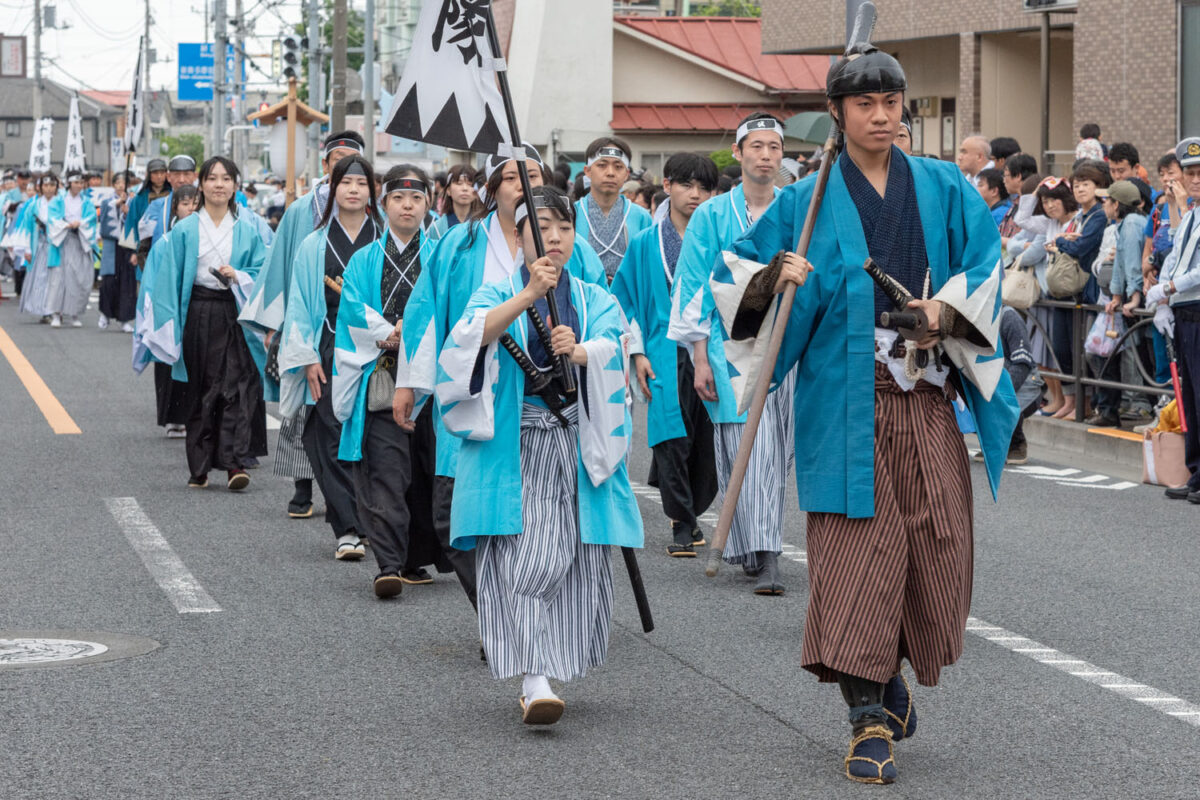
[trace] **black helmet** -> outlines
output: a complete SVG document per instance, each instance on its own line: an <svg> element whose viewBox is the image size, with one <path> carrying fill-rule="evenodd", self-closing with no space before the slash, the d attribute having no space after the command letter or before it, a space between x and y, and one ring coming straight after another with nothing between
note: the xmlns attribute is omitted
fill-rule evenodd
<svg viewBox="0 0 1200 800"><path fill-rule="evenodd" d="M901 92L907 89L906 77L900 63L892 56L879 50L867 41L855 45L850 52L840 58L831 66L826 78L826 96L831 99L871 93L885 93Z"/></svg>

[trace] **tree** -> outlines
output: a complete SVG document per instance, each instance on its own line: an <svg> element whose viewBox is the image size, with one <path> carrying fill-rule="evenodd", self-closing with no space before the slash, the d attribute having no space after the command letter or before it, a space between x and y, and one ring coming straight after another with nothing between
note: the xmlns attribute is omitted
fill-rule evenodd
<svg viewBox="0 0 1200 800"><path fill-rule="evenodd" d="M693 16L756 17L761 17L762 9L759 0L718 0L720 1L707 3L694 8L692 12Z"/></svg>
<svg viewBox="0 0 1200 800"><path fill-rule="evenodd" d="M334 0L323 0L324 9L322 15L324 22L321 28L322 48L323 52L322 67L324 86L328 89L330 82L330 72L332 63L333 35L333 14ZM365 20L362 12L349 6L347 16L347 41L337 46L361 48L364 44L365 32ZM298 95L300 99L318 109L322 107L325 98L316 98L316 102L309 101L309 76L308 55L306 50L302 56L303 78L298 85ZM347 68L356 71L362 67L365 55L361 52L347 53ZM308 35L308 24L307 3L303 7L302 21L293 29L296 35L303 37Z"/></svg>
<svg viewBox="0 0 1200 800"><path fill-rule="evenodd" d="M731 150L727 148L726 149L715 151L708 156L715 164L719 172L723 170L727 167L738 163Z"/></svg>
<svg viewBox="0 0 1200 800"><path fill-rule="evenodd" d="M169 156L184 155L190 155L198 165L205 160L204 140L201 134L181 134L177 136L162 136L161 141L161 149L164 154Z"/></svg>

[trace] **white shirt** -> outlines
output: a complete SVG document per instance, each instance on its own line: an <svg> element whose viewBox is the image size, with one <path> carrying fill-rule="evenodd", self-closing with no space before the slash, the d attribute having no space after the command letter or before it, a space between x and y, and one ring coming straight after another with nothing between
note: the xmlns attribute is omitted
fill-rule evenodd
<svg viewBox="0 0 1200 800"><path fill-rule="evenodd" d="M483 276L483 283L489 283L509 277L516 271L516 257L510 254L507 241L500 224L500 218L498 213L493 216L487 232L488 245L486 253Z"/></svg>
<svg viewBox="0 0 1200 800"><path fill-rule="evenodd" d="M199 236L197 269L194 284L216 290L224 290L228 288L215 276L209 272L209 268L216 268L231 264L234 228L234 215L228 211L218 225L214 223L205 208L201 208L197 213L199 217Z"/></svg>
<svg viewBox="0 0 1200 800"><path fill-rule="evenodd" d="M82 203L83 199L82 194L78 195L72 195L69 191L64 198L64 217L67 222L82 221Z"/></svg>

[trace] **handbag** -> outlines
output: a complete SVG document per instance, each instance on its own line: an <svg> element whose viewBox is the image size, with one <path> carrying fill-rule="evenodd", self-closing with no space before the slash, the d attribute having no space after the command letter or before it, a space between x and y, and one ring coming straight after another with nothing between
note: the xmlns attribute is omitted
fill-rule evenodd
<svg viewBox="0 0 1200 800"><path fill-rule="evenodd" d="M1050 254L1046 273L1046 281L1049 294L1056 299L1068 299L1079 293L1086 285L1091 275L1082 269L1078 259L1060 251L1056 251ZM1076 221L1072 220L1065 232L1073 232Z"/></svg>
<svg viewBox="0 0 1200 800"><path fill-rule="evenodd" d="M1031 269L1024 267L1022 263L1025 254L1023 251L1005 270L1001 287L1002 303L1018 310L1027 310L1039 299L1041 292L1040 287Z"/></svg>
<svg viewBox="0 0 1200 800"><path fill-rule="evenodd" d="M1087 353L1101 358L1107 358L1113 354L1117 341L1124 332L1124 315L1105 312L1097 315L1085 341L1085 349Z"/></svg>
<svg viewBox="0 0 1200 800"><path fill-rule="evenodd" d="M387 411L391 409L396 388L396 377L395 372L396 358L393 354L385 352L378 357L375 368L368 379L366 405L369 412Z"/></svg>

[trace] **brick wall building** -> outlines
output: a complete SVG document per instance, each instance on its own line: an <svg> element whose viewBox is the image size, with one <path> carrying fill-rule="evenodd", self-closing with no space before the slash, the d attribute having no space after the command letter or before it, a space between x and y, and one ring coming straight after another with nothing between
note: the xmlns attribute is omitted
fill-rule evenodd
<svg viewBox="0 0 1200 800"><path fill-rule="evenodd" d="M1100 124L1105 142L1130 141L1137 145L1148 163L1174 145L1180 135L1200 135L1200 104L1180 101L1200 94L1200 80L1180 71L1182 33L1200 24L1200 5L1193 0L1080 0L1076 14L1051 14L1051 88L1050 151L1073 149L1080 125L1089 121ZM875 0L880 15L872 40L904 63L910 82L909 103L920 104L923 151L951 158L958 140L970 132L1015 136L1026 151L1036 152L1040 138L1040 15L1023 13L1021 0ZM845 42L845 0L763 0L765 52L840 52Z"/></svg>

